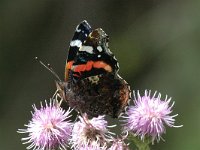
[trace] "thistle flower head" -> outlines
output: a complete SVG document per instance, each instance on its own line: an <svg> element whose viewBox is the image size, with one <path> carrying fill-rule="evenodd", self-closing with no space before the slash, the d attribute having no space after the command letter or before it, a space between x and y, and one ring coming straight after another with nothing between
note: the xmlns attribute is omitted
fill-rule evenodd
<svg viewBox="0 0 200 150"><path fill-rule="evenodd" d="M124 142L124 139L116 138L118 139L114 139L112 144L110 148L107 150L129 150L129 149L128 145Z"/></svg>
<svg viewBox="0 0 200 150"><path fill-rule="evenodd" d="M19 134L20 133L28 133L28 137L24 138L22 138L22 141L26 141L23 144L31 143L30 144L26 149L42 150L59 148L62 149L66 149L67 141L69 140L72 128L72 123L70 123L68 119L71 116L69 115L71 111L69 108L66 112L61 108L56 100L50 100L49 106L45 100L45 106L42 105L42 102L41 104L41 108L37 109L35 105L33 105L34 112L32 114L32 120L26 125L24 125L28 128L24 129L18 129Z"/></svg>
<svg viewBox="0 0 200 150"><path fill-rule="evenodd" d="M170 115L172 112L172 108L174 104L174 102L170 105L171 98L165 97L165 100L161 100L161 96L160 92L156 97L156 91L152 97L151 95L151 91L146 90L144 96L140 96L139 91L137 93L137 97L134 92L135 106L130 106L126 113L128 117L125 117L125 130L129 131L140 137L142 141L143 139L144 141L145 137L150 137L152 141L153 144L154 140L160 141L161 136L164 132L165 134L165 125L169 126L170 127L182 127L180 126L176 126L174 125L175 121L174 117L178 116L176 115Z"/></svg>
<svg viewBox="0 0 200 150"><path fill-rule="evenodd" d="M86 145L82 145L81 148L80 146L78 150L106 150L106 145L102 146L101 147L97 141L93 141L92 143ZM74 149L76 149L75 147Z"/></svg>
<svg viewBox="0 0 200 150"><path fill-rule="evenodd" d="M98 150L102 150L106 149L106 144L109 140L111 136L112 133L108 131L107 127L107 122L104 118L104 116L95 117L91 119L88 119L87 115L85 114L81 117L80 115L79 117L79 121L75 123L72 132L72 137L70 141L71 144L74 149L88 150L91 149Z"/></svg>

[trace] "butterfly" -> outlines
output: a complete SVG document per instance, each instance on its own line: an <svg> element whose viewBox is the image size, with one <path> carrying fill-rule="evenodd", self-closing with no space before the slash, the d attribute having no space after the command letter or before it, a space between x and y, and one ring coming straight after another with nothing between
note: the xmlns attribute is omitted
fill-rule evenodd
<svg viewBox="0 0 200 150"><path fill-rule="evenodd" d="M82 113L86 113L90 116L95 117L99 115L109 115L113 117L113 118L117 118L127 105L131 97L130 87L126 81L118 75L119 68L119 64L113 53L110 51L108 43L109 39L108 35L100 28L94 29L94 31L85 19L77 26L73 37L70 43L65 69L65 80L56 82L57 87L59 95L69 106Z"/></svg>

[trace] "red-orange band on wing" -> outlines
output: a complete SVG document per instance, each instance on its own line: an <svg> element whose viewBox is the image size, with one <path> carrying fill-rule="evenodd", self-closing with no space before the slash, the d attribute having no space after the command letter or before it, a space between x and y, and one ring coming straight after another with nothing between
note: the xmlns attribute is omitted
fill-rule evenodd
<svg viewBox="0 0 200 150"><path fill-rule="evenodd" d="M93 68L97 68L99 69L101 68L109 72L112 72L112 67L108 64L102 61L89 61L85 64L83 64L72 67L72 70L75 72L77 72L81 74L81 72L88 71L89 71Z"/></svg>
<svg viewBox="0 0 200 150"><path fill-rule="evenodd" d="M112 67L108 64L102 61L96 61L95 63L94 61L93 67L96 68L102 68L107 71L110 72L112 72Z"/></svg>
<svg viewBox="0 0 200 150"><path fill-rule="evenodd" d="M74 62L75 61L70 61L68 62L67 63L65 69L65 81L67 81L69 77L69 70L71 70L72 66Z"/></svg>
<svg viewBox="0 0 200 150"><path fill-rule="evenodd" d="M73 66L74 61L70 61L66 64L65 73L65 81L67 81L69 77L69 70L73 70L74 72L78 72L81 76L81 72L88 71L89 71L93 68L101 69L99 68L101 68L109 72L112 72L112 67L108 64L102 61L89 61L85 64L81 64L79 65Z"/></svg>

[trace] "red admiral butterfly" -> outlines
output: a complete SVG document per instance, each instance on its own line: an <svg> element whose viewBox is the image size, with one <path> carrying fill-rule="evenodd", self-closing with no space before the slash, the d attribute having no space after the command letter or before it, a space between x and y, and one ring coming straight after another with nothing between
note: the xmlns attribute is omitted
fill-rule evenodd
<svg viewBox="0 0 200 150"><path fill-rule="evenodd" d="M110 50L108 44L108 35L100 28L93 30L91 28L87 21L83 21L77 26L73 37L70 43L68 57L66 62L65 73L65 82L57 82L57 85L59 96L68 103L69 106L76 109L77 111L84 112L91 116L106 115L110 115L114 118L118 117L120 113L125 107L128 103L131 94L129 86L125 80L120 77L118 73L119 67L118 62Z"/></svg>

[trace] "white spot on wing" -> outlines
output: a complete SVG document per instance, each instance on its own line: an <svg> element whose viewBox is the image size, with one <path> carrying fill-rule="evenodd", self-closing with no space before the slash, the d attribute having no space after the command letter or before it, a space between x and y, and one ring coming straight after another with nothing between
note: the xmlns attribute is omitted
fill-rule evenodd
<svg viewBox="0 0 200 150"><path fill-rule="evenodd" d="M76 32L80 32L81 30L82 29L78 29L79 25L76 27Z"/></svg>
<svg viewBox="0 0 200 150"><path fill-rule="evenodd" d="M80 47L82 44L83 43L79 40L74 40L70 42L70 46L73 47L75 46Z"/></svg>
<svg viewBox="0 0 200 150"><path fill-rule="evenodd" d="M99 52L102 52L102 47L100 46L98 46L97 49Z"/></svg>
<svg viewBox="0 0 200 150"><path fill-rule="evenodd" d="M100 56L102 55L98 55L98 58L102 57Z"/></svg>
<svg viewBox="0 0 200 150"><path fill-rule="evenodd" d="M90 46L83 46L78 50L81 51L85 51L91 54L93 54L93 48Z"/></svg>

